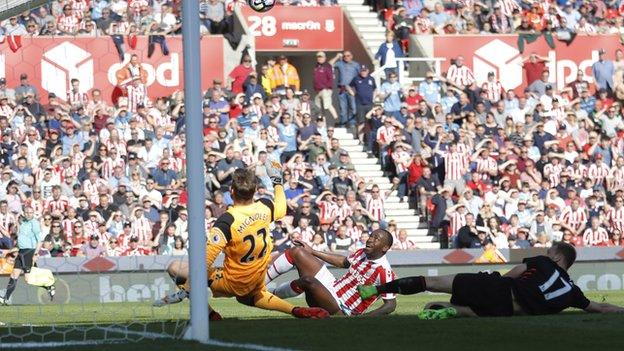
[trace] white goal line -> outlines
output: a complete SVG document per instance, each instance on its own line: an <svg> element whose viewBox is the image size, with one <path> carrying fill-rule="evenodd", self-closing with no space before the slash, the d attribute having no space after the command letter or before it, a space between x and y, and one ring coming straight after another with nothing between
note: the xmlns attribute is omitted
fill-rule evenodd
<svg viewBox="0 0 624 351"><path fill-rule="evenodd" d="M72 346L94 346L108 344L119 344L125 342L122 340L82 340L84 341L46 342L25 342L1 343L2 348L13 349L25 349L48 348L54 348ZM248 343L236 343L213 340L208 340L207 345L229 348L260 351L296 351L293 349L274 347ZM163 334L128 330L121 328L102 327L98 329L110 332L138 336L148 339L170 339L170 337Z"/></svg>

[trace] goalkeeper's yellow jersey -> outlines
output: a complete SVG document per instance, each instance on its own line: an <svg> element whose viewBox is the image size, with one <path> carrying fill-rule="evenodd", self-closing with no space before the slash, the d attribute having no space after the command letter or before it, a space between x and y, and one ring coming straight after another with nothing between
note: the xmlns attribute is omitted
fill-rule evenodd
<svg viewBox="0 0 624 351"><path fill-rule="evenodd" d="M270 228L271 223L284 217L286 213L286 201L283 185L275 185L274 201L263 199L244 206L232 206L223 215L219 217L210 231L206 251L207 267L211 267L219 253L223 251L225 255L223 269L224 278L228 280L230 285L237 285L247 290L250 285L263 284L266 271L270 260L273 244Z"/></svg>

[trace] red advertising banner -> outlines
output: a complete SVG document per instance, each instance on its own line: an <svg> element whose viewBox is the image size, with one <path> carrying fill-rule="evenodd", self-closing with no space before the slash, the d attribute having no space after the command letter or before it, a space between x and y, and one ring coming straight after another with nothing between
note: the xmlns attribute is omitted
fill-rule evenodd
<svg viewBox="0 0 624 351"><path fill-rule="evenodd" d="M604 48L607 52L607 59L613 59L615 55L615 49L620 47L619 37L614 35L588 36L578 36L569 46L555 39L555 49L550 48L543 38L525 46L524 54L518 51L518 39L517 35L493 36L437 36L433 38L434 56L446 58L442 65L442 70L446 71L451 63L450 60L460 55L464 56L466 65L472 69L478 84L487 80L488 72L493 71L505 89L512 89L519 91L526 86L526 76L522 66L522 60L533 52L550 60L546 65L550 73L551 82L556 84L557 89L561 89L574 80L579 69L585 72L586 80L593 84L591 69L592 64L598 60L598 50Z"/></svg>
<svg viewBox="0 0 624 351"><path fill-rule="evenodd" d="M148 57L148 37L139 37L136 49L131 49L126 43L124 60L122 63L113 41L109 37L89 38L60 37L54 38L23 38L22 40L22 47L14 53L8 50L0 51L0 77L6 77L8 87L14 87L20 84L20 74L28 74L29 83L35 86L44 98L49 93L55 93L60 99L65 99L69 88L71 79L76 78L80 80L80 91L88 93L95 88L100 89L105 97L110 98L117 83L116 74L129 61L132 54L136 54L148 75L147 80L148 91L151 97L169 95L175 91L183 89L183 73L182 42L181 37L167 37L166 42L170 52L166 57L157 44L152 56ZM202 89L207 89L215 78L223 79L224 55L224 39L220 36L203 36L201 40L202 61L210 63L202 65L201 71L202 81Z"/></svg>
<svg viewBox="0 0 624 351"><path fill-rule="evenodd" d="M342 10L339 6L329 7L311 7L277 6L270 11L263 13L256 12L247 7L242 7L242 12L247 22L251 34L255 36L255 50L260 51L317 51L321 50L332 51L338 51L343 49L343 15Z"/></svg>

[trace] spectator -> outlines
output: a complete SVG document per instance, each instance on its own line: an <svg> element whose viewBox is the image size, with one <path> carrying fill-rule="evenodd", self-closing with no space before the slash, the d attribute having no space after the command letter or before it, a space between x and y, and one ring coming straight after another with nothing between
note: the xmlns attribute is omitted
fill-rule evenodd
<svg viewBox="0 0 624 351"><path fill-rule="evenodd" d="M333 106L332 98L333 82L333 72L332 63L327 62L326 56L324 52L321 51L316 54L317 62L315 67L313 76L314 84L314 89L317 94L314 99L317 108L321 109L321 111L328 110L334 119L337 120L338 116Z"/></svg>
<svg viewBox="0 0 624 351"><path fill-rule="evenodd" d="M287 88L291 88L294 91L300 91L300 82L298 73L295 67L289 63L287 57L284 55L280 55L276 63L269 68L269 75L271 82L271 90L278 94L285 94Z"/></svg>
<svg viewBox="0 0 624 351"><path fill-rule="evenodd" d="M355 97L357 118L356 120L359 126L364 121L364 117L372 107L373 103L373 98L376 94L377 87L373 78L369 76L369 70L367 66L363 65L360 68L360 73L352 80L347 88L349 94ZM358 132L360 129L358 126Z"/></svg>
<svg viewBox="0 0 624 351"><path fill-rule="evenodd" d="M375 55L375 59L379 60L379 65L383 68L387 78L393 72L398 75L399 63L400 61L396 60L405 56L402 49L398 42L395 39L394 33L390 31L386 33L386 38L385 42L381 44L377 51Z"/></svg>
<svg viewBox="0 0 624 351"><path fill-rule="evenodd" d="M232 93L237 94L244 92L244 83L250 75L254 70L252 64L252 60L250 56L246 55L242 59L242 63L233 69L228 76L231 84L231 89Z"/></svg>
<svg viewBox="0 0 624 351"><path fill-rule="evenodd" d="M606 50L600 48L599 53L599 60L592 65L592 74L594 78L596 90L606 89L609 94L612 94L614 85L613 81L614 71L614 66L613 61L605 59Z"/></svg>

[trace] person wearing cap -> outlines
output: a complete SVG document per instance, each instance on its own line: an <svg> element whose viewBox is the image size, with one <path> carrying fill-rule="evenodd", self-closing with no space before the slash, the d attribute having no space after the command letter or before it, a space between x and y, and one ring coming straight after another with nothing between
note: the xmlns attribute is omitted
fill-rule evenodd
<svg viewBox="0 0 624 351"><path fill-rule="evenodd" d="M323 51L319 51L316 55L316 64L313 73L313 87L316 93L314 100L316 107L323 111L328 110L334 119L335 120L339 119L337 113L333 105L332 98L334 79L334 74L332 65L327 60L326 55Z"/></svg>
<svg viewBox="0 0 624 351"><path fill-rule="evenodd" d="M266 98L266 92L265 90L259 81L257 73L255 72L251 72L243 84L243 87L246 99L251 102L258 98L263 102Z"/></svg>
<svg viewBox="0 0 624 351"><path fill-rule="evenodd" d="M289 63L287 57L283 54L278 56L277 61L270 69L268 73L271 81L271 90L277 94L283 95L288 87L296 91L300 91L300 78L297 69L293 65Z"/></svg>
<svg viewBox="0 0 624 351"><path fill-rule="evenodd" d="M77 254L77 256L89 258L89 259L99 257L107 256L106 248L102 244L98 235L94 233L89 236L89 241L82 246Z"/></svg>
<svg viewBox="0 0 624 351"><path fill-rule="evenodd" d="M228 75L228 81L231 85L231 89L232 93L237 94L244 92L244 83L252 72L254 72L254 69L251 56L247 55L244 55L241 60L241 64L240 64L233 68L231 72Z"/></svg>
<svg viewBox="0 0 624 351"><path fill-rule="evenodd" d="M592 74L594 81L596 91L602 89L606 89L611 96L614 86L613 81L613 77L615 69L614 65L612 60L606 59L606 53L605 49L601 48L598 52L599 56L599 60L592 64ZM582 17L578 24L580 25L583 20Z"/></svg>
<svg viewBox="0 0 624 351"><path fill-rule="evenodd" d="M370 72L368 67L363 64L360 68L360 73L352 80L347 88L347 90L351 95L355 97L356 107L356 119L351 126L354 126L357 121L358 125L362 124L366 115L371 109L373 105L373 99L376 94L377 88L375 81L369 74Z"/></svg>
<svg viewBox="0 0 624 351"><path fill-rule="evenodd" d="M8 87L7 88L7 83L6 78L2 77L0 77L0 96L4 96L5 97L9 100L11 101L15 101L16 96L15 95L15 90Z"/></svg>
<svg viewBox="0 0 624 351"><path fill-rule="evenodd" d="M24 97L29 93L33 93L35 97L35 100L39 101L39 93L36 87L29 83L27 74L23 73L21 74L20 75L20 83L15 89L15 97L16 99L20 99Z"/></svg>

